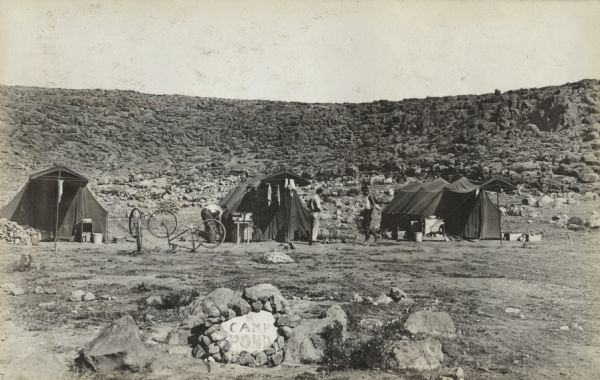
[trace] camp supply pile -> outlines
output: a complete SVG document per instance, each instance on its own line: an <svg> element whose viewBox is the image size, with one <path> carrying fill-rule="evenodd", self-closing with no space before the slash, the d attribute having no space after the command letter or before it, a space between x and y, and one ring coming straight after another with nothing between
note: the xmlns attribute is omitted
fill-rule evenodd
<svg viewBox="0 0 600 380"><path fill-rule="evenodd" d="M0 240L4 240L11 243L18 244L37 245L41 238L39 232L34 229L28 228L20 225L16 223L0 217Z"/></svg>

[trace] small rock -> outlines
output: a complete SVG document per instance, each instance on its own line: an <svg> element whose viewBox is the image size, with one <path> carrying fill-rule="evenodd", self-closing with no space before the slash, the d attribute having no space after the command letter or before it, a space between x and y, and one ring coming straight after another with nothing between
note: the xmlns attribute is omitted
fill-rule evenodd
<svg viewBox="0 0 600 380"><path fill-rule="evenodd" d="M393 302L393 299L390 297L384 294L381 294L378 298L374 300L374 304L375 303L379 305L388 304Z"/></svg>
<svg viewBox="0 0 600 380"><path fill-rule="evenodd" d="M226 331L221 329L214 332L210 335L210 338L215 342L226 339L227 337L227 333Z"/></svg>
<svg viewBox="0 0 600 380"><path fill-rule="evenodd" d="M211 355L215 354L220 352L220 350L219 346L215 343L211 343L208 347L208 353Z"/></svg>
<svg viewBox="0 0 600 380"><path fill-rule="evenodd" d="M353 297L352 301L354 302L361 303L364 301L363 297L361 296L357 293L353 293Z"/></svg>
<svg viewBox="0 0 600 380"><path fill-rule="evenodd" d="M266 364L268 360L268 358L265 352L264 351L260 351L255 355L253 355L256 361L258 367L259 366Z"/></svg>
<svg viewBox="0 0 600 380"><path fill-rule="evenodd" d="M399 288L394 287L390 289L389 295L392 299L393 301L397 302L404 298L408 298L407 294Z"/></svg>
<svg viewBox="0 0 600 380"><path fill-rule="evenodd" d="M207 356L208 355L208 351L200 344L197 344L194 348L192 352L192 355L196 358L201 359Z"/></svg>
<svg viewBox="0 0 600 380"><path fill-rule="evenodd" d="M19 287L15 286L15 287L9 289L9 294L13 296L19 296L25 293L23 289Z"/></svg>
<svg viewBox="0 0 600 380"><path fill-rule="evenodd" d="M521 313L521 310L519 308L509 307L508 307L504 310L506 314L507 313L517 314Z"/></svg>
<svg viewBox="0 0 600 380"><path fill-rule="evenodd" d="M44 290L46 294L56 294L57 292L56 288L49 287L45 287Z"/></svg>
<svg viewBox="0 0 600 380"><path fill-rule="evenodd" d="M455 373L455 376L456 380L464 380L465 377L463 369L460 367L458 367Z"/></svg>
<svg viewBox="0 0 600 380"><path fill-rule="evenodd" d="M273 309L271 305L270 301L266 301L263 305L263 309L266 311L271 312L273 312Z"/></svg>
<svg viewBox="0 0 600 380"><path fill-rule="evenodd" d="M262 257L260 261L264 263L283 264L291 263L295 263L294 259L292 258L288 255L282 252L274 251L269 251L271 252L266 252Z"/></svg>
<svg viewBox="0 0 600 380"><path fill-rule="evenodd" d="M92 301L96 299L95 295L91 292L86 292L83 298L84 301Z"/></svg>
<svg viewBox="0 0 600 380"><path fill-rule="evenodd" d="M44 294L45 292L43 287L41 286L37 286L34 291L35 294Z"/></svg>
<svg viewBox="0 0 600 380"><path fill-rule="evenodd" d="M151 296L147 298L146 297L145 304L149 306L160 306L163 304L163 300L161 296Z"/></svg>
<svg viewBox="0 0 600 380"><path fill-rule="evenodd" d="M283 352L281 351L279 351L277 352L271 356L271 364L272 366L276 366L280 364L282 362L283 358Z"/></svg>
<svg viewBox="0 0 600 380"><path fill-rule="evenodd" d="M170 354L186 356L190 356L191 352L189 347L187 346L183 346L179 345L177 346L173 346L169 347L168 352Z"/></svg>
<svg viewBox="0 0 600 380"><path fill-rule="evenodd" d="M583 328L576 323L573 323L572 328L578 331L583 331Z"/></svg>
<svg viewBox="0 0 600 380"><path fill-rule="evenodd" d="M564 331L569 331L569 326L565 325L561 326L560 326L559 330Z"/></svg>
<svg viewBox="0 0 600 380"><path fill-rule="evenodd" d="M263 305L263 304L259 299L251 304L251 307L252 311L257 312L258 312L262 309Z"/></svg>
<svg viewBox="0 0 600 380"><path fill-rule="evenodd" d="M422 310L413 313L408 317L404 325L404 328L414 335L421 333L421 334L432 335L441 335L450 337L454 337L456 332L454 324L448 313L444 312L435 312L426 310Z"/></svg>
<svg viewBox="0 0 600 380"><path fill-rule="evenodd" d="M279 331L286 339L292 336L293 330L291 327L287 326L283 326L279 328Z"/></svg>
<svg viewBox="0 0 600 380"><path fill-rule="evenodd" d="M86 292L82 290L76 290L72 292L69 298L70 301L73 302L77 302L82 301L83 297L86 295Z"/></svg>

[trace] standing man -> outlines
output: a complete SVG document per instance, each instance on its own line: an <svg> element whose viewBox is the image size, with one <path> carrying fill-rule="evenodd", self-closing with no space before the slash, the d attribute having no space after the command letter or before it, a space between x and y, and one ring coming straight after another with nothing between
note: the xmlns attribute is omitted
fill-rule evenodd
<svg viewBox="0 0 600 380"><path fill-rule="evenodd" d="M308 206L310 212L311 226L310 234L309 239L309 245L311 245L317 241L319 230L319 224L320 212L322 209L320 195L323 191L322 188L318 188L314 196L309 199Z"/></svg>
<svg viewBox="0 0 600 380"><path fill-rule="evenodd" d="M372 194L371 195L367 185L363 185L362 189L362 195L363 195L361 216L362 218L362 225L365 236L365 245L369 240L372 234L377 242L378 237L375 231L371 228L372 218L373 213L374 209L381 210L381 206L377 205Z"/></svg>

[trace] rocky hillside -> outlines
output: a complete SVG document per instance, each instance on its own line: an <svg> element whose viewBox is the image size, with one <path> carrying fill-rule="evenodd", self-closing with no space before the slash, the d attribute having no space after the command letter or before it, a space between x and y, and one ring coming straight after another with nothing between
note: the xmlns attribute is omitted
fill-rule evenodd
<svg viewBox="0 0 600 380"><path fill-rule="evenodd" d="M232 100L169 95L151 95L128 91L72 90L0 86L0 170L4 173L1 190L15 191L29 173L56 163L70 166L107 184L132 181L161 180L156 198L172 185L187 185L187 192L206 192L207 188L219 190L218 182L229 176L245 175L285 166L314 177L357 176L376 173L399 180L409 177L423 178L441 176L449 180L461 174L474 179L503 174L516 182L545 191L579 191L600 190L600 80L584 80L576 83L536 89L522 89L486 94L352 104L316 104L247 100ZM222 187L227 187L239 177L231 177Z"/></svg>

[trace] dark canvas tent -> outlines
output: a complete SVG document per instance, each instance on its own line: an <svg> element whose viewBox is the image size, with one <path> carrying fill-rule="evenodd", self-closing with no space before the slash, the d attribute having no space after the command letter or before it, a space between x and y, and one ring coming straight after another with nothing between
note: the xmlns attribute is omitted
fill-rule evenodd
<svg viewBox="0 0 600 380"><path fill-rule="evenodd" d="M430 216L436 216L444 220L447 233L458 237L482 239L501 239L501 216L497 206L492 203L487 192L509 192L515 190L514 186L499 178L495 178L479 184L470 181L463 177L450 184L440 179L424 184L410 184L398 190L394 198L382 211L382 220L381 227L394 230L401 229L407 229L410 220Z"/></svg>
<svg viewBox="0 0 600 380"><path fill-rule="evenodd" d="M266 176L256 177L233 188L218 204L225 209L224 219L228 232L228 236L232 236L233 225L229 222L232 212L251 212L253 216L256 240L270 239L280 241L292 240L298 232L306 235L310 227L310 217L309 212L295 190L285 187L286 181L293 180L296 186L302 186L309 185L309 181L292 172L286 170ZM269 201L269 188L271 196Z"/></svg>
<svg viewBox="0 0 600 380"><path fill-rule="evenodd" d="M60 239L70 239L74 236L76 228L83 218L91 218L93 222L93 233L103 233L106 238L107 212L97 201L87 188L88 179L65 167L59 166L31 175L27 183L7 205L0 209L0 217L14 221L21 225L30 226L42 232L43 238L56 237L56 231ZM58 216L57 213L57 203L59 188L59 180L62 181L62 193L58 207Z"/></svg>

